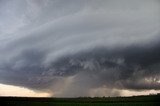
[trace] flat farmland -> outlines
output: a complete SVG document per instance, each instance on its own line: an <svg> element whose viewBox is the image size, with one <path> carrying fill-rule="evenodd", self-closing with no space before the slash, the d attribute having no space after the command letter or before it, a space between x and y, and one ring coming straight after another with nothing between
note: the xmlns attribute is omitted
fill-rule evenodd
<svg viewBox="0 0 160 106"><path fill-rule="evenodd" d="M147 96L141 96L123 97L96 97L92 98L88 97L70 98L39 98L21 97L0 97L1 104L0 106L160 106L160 95L151 95Z"/></svg>

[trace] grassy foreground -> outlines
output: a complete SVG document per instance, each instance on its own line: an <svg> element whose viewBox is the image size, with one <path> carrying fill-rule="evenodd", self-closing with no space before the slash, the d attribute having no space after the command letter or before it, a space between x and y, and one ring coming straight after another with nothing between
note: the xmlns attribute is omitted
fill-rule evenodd
<svg viewBox="0 0 160 106"><path fill-rule="evenodd" d="M19 97L0 97L0 106L160 106L160 95L151 95L149 96L142 96L124 97L109 97L97 98L99 97L91 98L87 97L81 98L83 97L77 98L37 98Z"/></svg>

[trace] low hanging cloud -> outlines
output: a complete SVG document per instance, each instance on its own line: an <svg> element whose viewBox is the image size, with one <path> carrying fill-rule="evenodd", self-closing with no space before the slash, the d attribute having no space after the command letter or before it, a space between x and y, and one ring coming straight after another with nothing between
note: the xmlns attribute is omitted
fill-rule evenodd
<svg viewBox="0 0 160 106"><path fill-rule="evenodd" d="M102 1L77 1L52 0L54 1L46 0L27 0L25 1L18 0L14 1L1 1L4 5L1 7L0 14L2 14L0 28L0 40L2 41L0 44L0 83L26 87L35 90L49 91L54 96L92 96L91 92L98 92L94 89L100 89L105 86L109 96L113 96L120 95L120 92L114 89L124 90L124 89L140 91L141 90L160 90L160 48L159 39L160 17L159 12L160 2L156 0L150 1L145 1L143 0L130 2L125 0L117 1L112 1L108 0ZM100 96L102 93L96 95ZM10 22L9 20L15 20Z"/></svg>

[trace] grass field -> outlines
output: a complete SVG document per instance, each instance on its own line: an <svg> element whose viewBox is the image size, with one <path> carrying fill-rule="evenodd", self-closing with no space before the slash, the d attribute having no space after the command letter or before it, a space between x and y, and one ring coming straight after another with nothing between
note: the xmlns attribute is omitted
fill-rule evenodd
<svg viewBox="0 0 160 106"><path fill-rule="evenodd" d="M109 97L97 98L99 97L91 98L87 97L83 98L37 98L19 97L0 97L1 104L0 106L160 106L160 95L152 95L148 96L142 96L124 97Z"/></svg>

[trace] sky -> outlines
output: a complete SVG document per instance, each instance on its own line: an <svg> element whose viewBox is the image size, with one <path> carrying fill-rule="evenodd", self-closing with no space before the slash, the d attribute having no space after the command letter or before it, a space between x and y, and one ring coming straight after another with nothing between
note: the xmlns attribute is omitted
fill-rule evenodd
<svg viewBox="0 0 160 106"><path fill-rule="evenodd" d="M53 97L72 97L89 96L93 97L98 96L121 96L146 95L156 93L160 93L160 22L160 0L0 0L0 96L6 96Z"/></svg>

